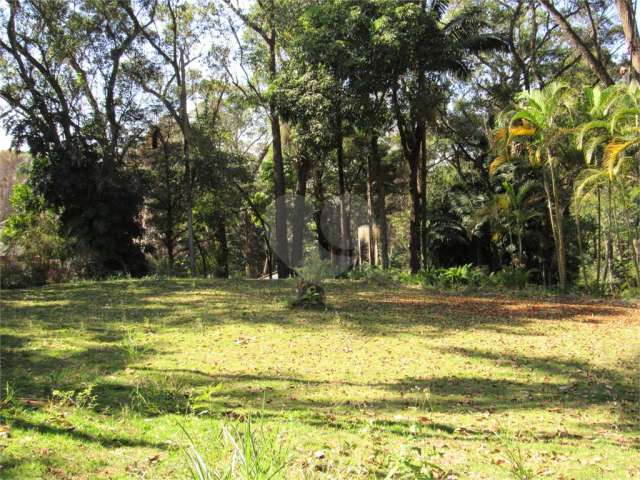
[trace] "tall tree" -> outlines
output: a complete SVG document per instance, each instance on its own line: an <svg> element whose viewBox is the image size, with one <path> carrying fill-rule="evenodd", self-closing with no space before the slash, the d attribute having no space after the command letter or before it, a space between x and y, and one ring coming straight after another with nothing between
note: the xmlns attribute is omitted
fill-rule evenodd
<svg viewBox="0 0 640 480"><path fill-rule="evenodd" d="M272 142L273 170L273 184L276 213L275 225L276 235L276 267L279 278L286 278L290 275L289 260L289 251L286 198L286 181L285 177L280 120L275 98L267 98L258 92L256 87L252 86L253 93L256 93L262 103L266 106L270 122ZM251 12L245 12L235 0L223 0L226 4L240 20L260 38L267 50L266 63L265 67L268 82L275 82L279 69L278 59L280 58L282 21L289 16L286 3L279 0L270 0L258 1ZM232 25L233 34L237 35Z"/></svg>
<svg viewBox="0 0 640 480"><path fill-rule="evenodd" d="M616 5L621 22L631 62L632 74L636 80L640 81L640 35L638 31L638 24L636 7L636 3L629 0L616 0Z"/></svg>
<svg viewBox="0 0 640 480"><path fill-rule="evenodd" d="M88 256L91 270L98 274L118 270L136 274L146 272L146 262L135 240L142 234L137 216L143 202L139 183L128 163L132 147L136 145L142 128L136 101L137 91L122 75L122 64L130 58L130 49L141 30L119 11L115 1L94 2L83 1L73 5L63 1L42 2L10 0L2 13L0 95L10 107L7 124L16 138L27 143L35 160L32 180L38 193L42 193L48 204L63 209L61 220L64 227Z"/></svg>
<svg viewBox="0 0 640 480"><path fill-rule="evenodd" d="M606 66L602 58L593 53L587 41L583 39L569 21L566 15L561 12L554 4L552 0L540 0L541 3L558 24L574 47L579 53L583 60L589 67L604 85L611 85L615 82L607 70Z"/></svg>
<svg viewBox="0 0 640 480"><path fill-rule="evenodd" d="M187 236L190 271L192 276L196 276L196 268L193 226L193 200L192 151L193 136L189 112L189 81L187 68L198 58L196 47L207 30L209 7L205 6L194 11L195 7L185 0L155 0L151 2L141 2L136 11L136 4L126 0L118 0L119 4L129 17L145 41L138 54L135 62L131 62L128 69L128 74L139 83L143 90L159 101L180 128L182 137L186 210L187 220ZM148 51L152 55L145 55Z"/></svg>
<svg viewBox="0 0 640 480"><path fill-rule="evenodd" d="M401 142L403 154L410 170L409 187L411 202L410 229L410 269L415 274L421 267L421 241L424 212L420 188L421 167L425 164L423 153L428 124L432 121L438 105L437 99L443 88L442 75L449 73L464 77L469 71L468 62L472 54L501 46L503 41L491 33L483 33L483 26L478 20L481 13L474 9L463 11L444 21L448 2L435 2L428 6L425 2L410 2L403 4L388 1L375 24L374 35L374 45L383 51L395 77L391 90L391 101Z"/></svg>
<svg viewBox="0 0 640 480"><path fill-rule="evenodd" d="M565 289L567 282L567 251L565 217L566 206L561 185L562 148L568 137L567 120L572 107L572 93L566 84L554 82L543 89L519 94L515 112L507 117L506 124L498 133L498 140L502 146L501 155L492 162L492 172L512 158L510 151L514 144L520 143L523 147L515 149L533 166L542 168L543 183L547 200L548 212L556 250L556 258L560 288Z"/></svg>
<svg viewBox="0 0 640 480"><path fill-rule="evenodd" d="M148 190L146 196L146 203L149 214L147 222L151 227L151 234L157 234L166 255L166 264L169 275L175 273L175 262L178 252L179 241L182 235L181 228L185 219L184 196L184 164L182 157L182 141L179 134L179 129L173 120L165 117L151 128L149 140L141 152L146 167L148 171Z"/></svg>
<svg viewBox="0 0 640 480"><path fill-rule="evenodd" d="M321 168L320 160L330 153L334 145L331 130L326 128L334 112L332 101L334 91L332 77L321 68L314 68L297 57L294 52L290 57L275 83L278 107L283 117L290 125L288 139L288 154L292 158L296 173L296 178L293 219L293 229L291 255L291 264L294 269L303 265L303 243L306 221L306 199L307 183L311 176L312 169Z"/></svg>

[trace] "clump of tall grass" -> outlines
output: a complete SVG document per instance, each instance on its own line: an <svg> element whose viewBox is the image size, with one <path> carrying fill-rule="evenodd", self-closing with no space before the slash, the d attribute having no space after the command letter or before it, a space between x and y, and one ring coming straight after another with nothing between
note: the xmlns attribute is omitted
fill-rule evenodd
<svg viewBox="0 0 640 480"><path fill-rule="evenodd" d="M506 458L508 462L506 466L514 480L533 480L538 477L538 473L531 468L527 463L526 457L516 439L506 431L501 431L498 437L503 446Z"/></svg>
<svg viewBox="0 0 640 480"><path fill-rule="evenodd" d="M278 431L266 428L264 423L254 421L249 417L243 422L222 424L221 430L216 444L212 446L218 453L217 460L211 460L211 455L196 444L193 438L184 426L180 425L189 443L183 448L193 480L285 480L289 458L287 443L283 441Z"/></svg>

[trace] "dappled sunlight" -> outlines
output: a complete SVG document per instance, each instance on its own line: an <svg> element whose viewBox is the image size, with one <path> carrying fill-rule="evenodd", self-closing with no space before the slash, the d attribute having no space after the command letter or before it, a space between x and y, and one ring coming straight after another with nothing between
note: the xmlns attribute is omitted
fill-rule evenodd
<svg viewBox="0 0 640 480"><path fill-rule="evenodd" d="M640 311L636 306L623 304L615 301L606 302L602 300L585 300L579 303L574 298L561 301L542 299L527 299L517 300L499 295L478 296L462 294L442 294L427 292L414 292L404 289L381 295L368 292L359 292L357 297L367 302L368 308L374 305L385 305L404 314L411 313L422 319L427 323L430 316L445 315L462 315L466 317L474 317L488 321L505 322L512 320L524 321L545 320L570 320L590 323L613 322L640 323ZM442 301L444 295L447 301Z"/></svg>
<svg viewBox="0 0 640 480"><path fill-rule="evenodd" d="M635 309L620 303L585 303L574 299L522 300L505 296L452 295L411 288L384 289L360 284L333 282L328 284L329 309L317 311L288 310L282 300L293 294L292 284L233 282L225 289L217 282L130 282L87 291L62 288L11 293L4 304L1 345L3 376L15 390L17 408L9 419L15 437L53 438L110 452L120 448L137 458L180 455L173 445L177 422L188 422L197 432L211 421L235 422L257 414L275 425L286 426L299 440L316 448L321 439L338 438L365 450L372 435L385 445L408 441L445 443L465 458L482 462L484 448L496 448L497 436L505 427L525 437L530 446L543 450L548 443L584 453L585 442L593 442L623 463L625 449L639 448L638 383L639 325ZM87 387L93 400L84 408L52 401L54 390L74 396Z"/></svg>
<svg viewBox="0 0 640 480"><path fill-rule="evenodd" d="M3 298L2 303L13 308L23 308L25 307L41 309L46 308L53 308L66 307L72 304L71 300L64 300L60 299L56 300L25 300L9 299Z"/></svg>

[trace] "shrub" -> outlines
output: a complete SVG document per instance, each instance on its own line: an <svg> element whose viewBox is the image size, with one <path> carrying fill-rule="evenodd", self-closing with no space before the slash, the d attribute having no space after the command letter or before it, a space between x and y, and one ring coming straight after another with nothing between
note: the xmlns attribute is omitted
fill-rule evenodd
<svg viewBox="0 0 640 480"><path fill-rule="evenodd" d="M639 287L635 287L627 286L629 287L623 289L622 294L621 293L622 298L630 300L635 300L640 299L640 289Z"/></svg>
<svg viewBox="0 0 640 480"><path fill-rule="evenodd" d="M408 271L404 270L399 272L393 277L404 284L411 285L417 285L426 284L429 283L425 281L425 278L429 276L432 270L421 271L414 275Z"/></svg>
<svg viewBox="0 0 640 480"><path fill-rule="evenodd" d="M325 294L324 287L318 282L311 282L300 278L297 283L297 296L290 304L291 307L306 308L325 308Z"/></svg>
<svg viewBox="0 0 640 480"><path fill-rule="evenodd" d="M51 277L55 277L54 267L65 254L66 245L64 240L59 233L60 226L59 215L53 210L46 208L42 197L35 194L28 184L15 185L11 198L11 204L13 212L5 221L0 237L4 251L5 257L0 264L1 288L20 288L30 286L38 286L46 284L51 270Z"/></svg>
<svg viewBox="0 0 640 480"><path fill-rule="evenodd" d="M497 272L492 273L490 277L491 283L495 286L521 289L526 287L529 281L529 279L534 270L527 270L513 267L509 267Z"/></svg>
<svg viewBox="0 0 640 480"><path fill-rule="evenodd" d="M25 259L21 257L3 257L0 261L0 288L6 289L19 288L24 288L32 286L42 286L47 282L48 274L48 266L39 261L35 261L32 259Z"/></svg>
<svg viewBox="0 0 640 480"><path fill-rule="evenodd" d="M93 393L94 385L89 385L81 390L72 390L66 391L54 389L52 392L51 403L61 406L72 406L81 409L93 409L96 405L97 396Z"/></svg>
<svg viewBox="0 0 640 480"><path fill-rule="evenodd" d="M446 268L435 269L431 269L421 272L420 277L422 284L426 286L435 286L443 288L453 288L465 286L480 286L486 282L487 275L481 268L472 266L470 263L465 265Z"/></svg>

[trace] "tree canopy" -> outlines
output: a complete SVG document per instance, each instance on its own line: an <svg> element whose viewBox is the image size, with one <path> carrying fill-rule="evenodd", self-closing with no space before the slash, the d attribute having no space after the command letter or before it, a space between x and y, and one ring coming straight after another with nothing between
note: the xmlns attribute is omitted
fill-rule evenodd
<svg viewBox="0 0 640 480"><path fill-rule="evenodd" d="M408 269L414 275L424 275L436 268L471 264L487 273L510 269L521 271L532 282L605 289L640 285L639 134L640 105L638 27L634 3L620 0L614 6L594 0L559 5L546 0L466 1L325 0L193 1L182 0L7 0L0 11L0 95L4 125L17 146L30 154L26 184L16 188L13 210L5 225L3 245L26 262L54 262L87 276L157 272L226 277L237 275L285 277L298 274L319 258L340 276L366 267ZM17 231L42 246L42 256L23 246L16 249Z"/></svg>

